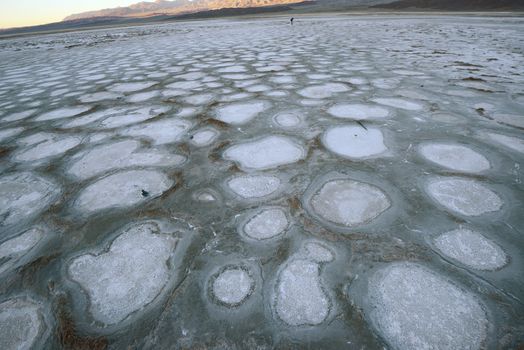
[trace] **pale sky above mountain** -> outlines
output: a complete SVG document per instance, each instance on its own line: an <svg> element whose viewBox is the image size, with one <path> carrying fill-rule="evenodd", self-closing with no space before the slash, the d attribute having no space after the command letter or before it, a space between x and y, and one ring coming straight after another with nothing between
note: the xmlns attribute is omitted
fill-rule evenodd
<svg viewBox="0 0 524 350"><path fill-rule="evenodd" d="M41 24L60 21L65 17L74 13L115 7L120 6L128 6L140 0L0 0L0 28L5 28L25 26Z"/></svg>

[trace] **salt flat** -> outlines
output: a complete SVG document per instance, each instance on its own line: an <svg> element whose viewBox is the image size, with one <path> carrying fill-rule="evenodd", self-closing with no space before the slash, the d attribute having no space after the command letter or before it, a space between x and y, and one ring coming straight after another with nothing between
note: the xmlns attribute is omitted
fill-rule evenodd
<svg viewBox="0 0 524 350"><path fill-rule="evenodd" d="M182 22L5 39L0 41L0 294L0 348L281 349L496 349L518 348L524 344L524 190L524 17L452 15L352 15L342 14L297 16L292 27L285 16Z"/></svg>

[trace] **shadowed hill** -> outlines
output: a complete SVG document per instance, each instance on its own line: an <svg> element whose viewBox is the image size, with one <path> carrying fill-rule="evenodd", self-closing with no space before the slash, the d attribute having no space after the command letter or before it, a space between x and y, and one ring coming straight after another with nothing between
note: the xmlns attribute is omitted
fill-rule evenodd
<svg viewBox="0 0 524 350"><path fill-rule="evenodd" d="M488 11L492 10L501 11L506 10L510 11L515 10L524 10L524 0L444 0L401 0L390 3L371 6L375 8L400 9L407 9L411 8L453 11Z"/></svg>

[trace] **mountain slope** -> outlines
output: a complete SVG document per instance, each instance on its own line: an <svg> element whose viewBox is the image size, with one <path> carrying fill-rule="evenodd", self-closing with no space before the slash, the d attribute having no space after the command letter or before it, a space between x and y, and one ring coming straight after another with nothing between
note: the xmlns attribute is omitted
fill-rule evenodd
<svg viewBox="0 0 524 350"><path fill-rule="evenodd" d="M524 10L524 0L401 0L390 3L372 6L376 8L401 9L416 8L421 9L445 10L450 11L476 11L499 10L497 11L506 10Z"/></svg>
<svg viewBox="0 0 524 350"><path fill-rule="evenodd" d="M92 11L71 15L65 18L64 21L98 17L143 17L162 14L168 14L173 15L187 13L192 13L200 11L215 10L225 8L249 8L297 3L304 0L195 0L191 1L185 0L176 0L172 1L160 0L152 2L142 2L126 7L122 7Z"/></svg>

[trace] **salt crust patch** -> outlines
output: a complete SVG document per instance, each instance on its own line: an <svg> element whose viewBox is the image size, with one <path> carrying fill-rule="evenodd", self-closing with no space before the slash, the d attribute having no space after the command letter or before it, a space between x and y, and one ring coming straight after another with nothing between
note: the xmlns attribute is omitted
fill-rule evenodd
<svg viewBox="0 0 524 350"><path fill-rule="evenodd" d="M449 169L470 173L478 173L487 170L491 167L489 161L481 154L463 145L440 143L427 143L420 146L419 151L422 156L432 162Z"/></svg>
<svg viewBox="0 0 524 350"><path fill-rule="evenodd" d="M254 198L259 198L267 196L277 191L280 186L281 181L278 177L269 175L245 175L231 178L227 182L229 189L239 196L247 199Z"/></svg>
<svg viewBox="0 0 524 350"><path fill-rule="evenodd" d="M502 199L494 192L479 182L474 180L458 178L437 178L429 181L426 188L429 195L440 204L452 211L467 216L478 216L483 214L500 210L503 204Z"/></svg>
<svg viewBox="0 0 524 350"><path fill-rule="evenodd" d="M155 300L165 287L172 273L168 266L168 262L174 252L177 241L173 236L161 233L158 226L151 222L135 224L125 230L115 239L110 243L109 250L96 255L90 253L78 256L71 261L68 267L69 276L83 288L89 297L89 311L93 318L107 325L115 324L124 320L131 314L140 310Z"/></svg>
<svg viewBox="0 0 524 350"><path fill-rule="evenodd" d="M241 234L250 239L260 241L274 238L284 233L289 224L286 214L283 209L279 208L262 208L249 216L241 229Z"/></svg>
<svg viewBox="0 0 524 350"><path fill-rule="evenodd" d="M159 196L175 183L162 172L151 170L129 170L119 172L105 177L95 182L83 189L74 203L75 209L88 214L105 209L116 208L126 208L150 200ZM144 190L148 195L144 195Z"/></svg>
<svg viewBox="0 0 524 350"><path fill-rule="evenodd" d="M362 182L351 180L339 179L326 182L322 186L313 196L310 203L315 213L326 220L337 224L351 227L352 226L368 223L377 217L390 207L391 203L387 196L382 190L375 186Z"/></svg>
<svg viewBox="0 0 524 350"><path fill-rule="evenodd" d="M332 251L321 243L315 242L308 242L286 262L278 274L274 292L274 309L279 319L291 326L311 326L318 325L326 320L332 308L332 301L330 296L326 292L321 277L322 265L331 261L335 258Z"/></svg>
<svg viewBox="0 0 524 350"><path fill-rule="evenodd" d="M251 101L253 102L239 103L234 103L227 105L221 106L217 108L216 113L217 119L227 123L237 125L246 123L256 117L260 113L270 107L269 103L262 101Z"/></svg>
<svg viewBox="0 0 524 350"><path fill-rule="evenodd" d="M294 141L294 139L282 136L266 136L266 137L256 140L238 144L230 147L224 152L224 157L238 163L242 168L251 169L265 169L274 168L283 165L294 163L306 156L306 152L303 146Z"/></svg>
<svg viewBox="0 0 524 350"><path fill-rule="evenodd" d="M458 261L465 265L478 270L495 270L504 266L507 261L507 257L503 250L494 242L486 238L479 233L468 229L458 229L441 234L435 239L434 243L438 250L448 257Z"/></svg>
<svg viewBox="0 0 524 350"><path fill-rule="evenodd" d="M9 225L30 219L30 218L39 214L58 198L60 191L58 185L53 181L41 176L28 172L20 172L0 177L0 225Z"/></svg>
<svg viewBox="0 0 524 350"><path fill-rule="evenodd" d="M192 125L190 121L172 118L156 121L142 124L130 127L124 130L119 131L120 135L131 136L141 136L146 137L152 141L154 145L159 145L176 142L179 142Z"/></svg>
<svg viewBox="0 0 524 350"><path fill-rule="evenodd" d="M387 151L387 147L384 145L383 134L379 129L369 127L365 129L360 126L339 126L329 129L323 136L322 140L325 146L332 152L344 157L356 159L361 159L379 155Z"/></svg>
<svg viewBox="0 0 524 350"><path fill-rule="evenodd" d="M16 349L30 349L34 348L39 340L44 341L43 336L48 326L42 313L42 308L34 301L19 298L17 299L10 299L0 304L0 348L5 350Z"/></svg>
<svg viewBox="0 0 524 350"><path fill-rule="evenodd" d="M81 179L86 179L113 169L119 169L136 166L175 166L185 162L185 157L164 150L152 149L140 150L140 142L133 140L124 140L94 147L75 156L67 171L68 174Z"/></svg>
<svg viewBox="0 0 524 350"><path fill-rule="evenodd" d="M389 110L383 107L364 104L356 104L358 103L350 104L346 103L344 104L337 104L329 108L327 111L329 114L337 118L351 119L358 120L366 120L383 119L389 117Z"/></svg>
<svg viewBox="0 0 524 350"><path fill-rule="evenodd" d="M41 242L44 237L44 230L37 228L32 228L17 236L4 241L0 245L0 274L9 270L17 266L18 262L23 258L34 248Z"/></svg>
<svg viewBox="0 0 524 350"><path fill-rule="evenodd" d="M482 306L474 296L456 286L445 278L418 264L412 263L393 263L375 273L369 281L369 298L371 303L365 308L375 327L392 348L400 350L409 349L480 349L486 337L488 323L486 314Z"/></svg>

